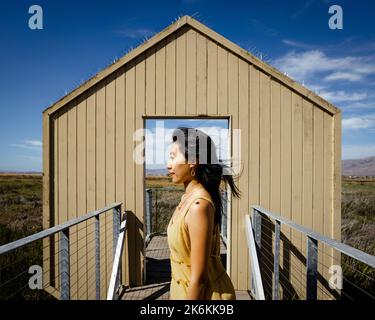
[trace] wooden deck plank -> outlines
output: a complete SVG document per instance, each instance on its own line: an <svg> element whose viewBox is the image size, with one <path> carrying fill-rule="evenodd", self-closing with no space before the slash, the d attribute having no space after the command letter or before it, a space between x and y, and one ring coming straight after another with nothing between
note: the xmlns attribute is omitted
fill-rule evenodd
<svg viewBox="0 0 375 320"><path fill-rule="evenodd" d="M131 287L125 289L120 293L119 298L123 300L169 300L169 294L171 277L170 264L170 251L168 245L166 236L154 236L150 242L146 250L146 268L147 272L146 277L146 285ZM241 290L236 292L237 300L251 300L249 293L246 291ZM225 267L226 257L226 247L221 239L221 250L222 261Z"/></svg>

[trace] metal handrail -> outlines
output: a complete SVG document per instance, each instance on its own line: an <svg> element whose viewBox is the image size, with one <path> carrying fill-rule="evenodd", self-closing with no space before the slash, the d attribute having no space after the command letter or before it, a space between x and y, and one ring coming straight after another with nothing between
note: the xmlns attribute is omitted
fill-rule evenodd
<svg viewBox="0 0 375 320"><path fill-rule="evenodd" d="M60 232L60 275L61 287L60 296L62 300L70 300L70 228L81 223L93 218L95 219L95 257L96 299L100 299L100 230L99 215L107 211L113 209L113 232L114 254L114 262L112 274L115 274L114 282L112 281L109 290L113 293L108 293L112 298L116 296L115 292L118 288L120 279L121 257L122 252L116 251L116 248L120 247L121 251L123 246L126 222L126 218L120 226L121 218L121 207L122 203L117 202L99 210L88 213L80 217L42 231L35 234L4 245L0 247L0 256L37 241L54 235Z"/></svg>
<svg viewBox="0 0 375 320"><path fill-rule="evenodd" d="M298 231L315 240L325 244L339 251L344 254L375 268L375 257L362 251L345 244L332 239L318 233L312 230L295 223L281 216L271 212L259 206L252 206L252 208L259 212L264 214L269 217L286 225Z"/></svg>
<svg viewBox="0 0 375 320"><path fill-rule="evenodd" d="M42 231L37 233L15 241L4 245L0 246L0 255L8 253L26 245L30 244L34 242L53 235L64 230L76 225L89 219L97 216L105 212L115 208L121 205L121 203L114 203L102 209L88 213L80 217Z"/></svg>
<svg viewBox="0 0 375 320"><path fill-rule="evenodd" d="M317 299L318 260L318 246L319 242L328 246L344 254L370 266L375 268L375 257L362 251L313 231L281 216L267 210L259 206L255 205L250 207L252 208L252 221L254 226L255 240L260 253L261 245L262 215L272 219L275 221L274 259L273 282L273 299L278 301L279 283L280 236L280 227L281 223L300 232L306 236L306 247L307 251L306 264L306 299Z"/></svg>

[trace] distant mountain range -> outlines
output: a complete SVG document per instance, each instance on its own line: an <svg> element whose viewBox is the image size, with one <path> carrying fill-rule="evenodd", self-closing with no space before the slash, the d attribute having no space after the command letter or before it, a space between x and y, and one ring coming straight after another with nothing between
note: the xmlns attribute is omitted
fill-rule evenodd
<svg viewBox="0 0 375 320"><path fill-rule="evenodd" d="M364 158L358 159L343 160L342 163L342 174L348 176L348 175L357 176L375 176L375 157L368 157Z"/></svg>

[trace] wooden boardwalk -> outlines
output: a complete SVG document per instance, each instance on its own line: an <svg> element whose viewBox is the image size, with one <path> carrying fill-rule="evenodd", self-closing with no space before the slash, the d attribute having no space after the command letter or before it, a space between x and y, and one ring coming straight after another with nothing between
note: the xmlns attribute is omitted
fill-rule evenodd
<svg viewBox="0 0 375 320"><path fill-rule="evenodd" d="M146 274L145 285L127 288L120 294L120 299L127 300L169 300L169 293L171 277L170 262L169 258L170 256L170 251L168 245L166 236L154 236L150 242L146 250ZM236 291L237 300L251 300L249 293L246 291ZM226 266L226 248L222 240L221 242L221 256L223 265Z"/></svg>

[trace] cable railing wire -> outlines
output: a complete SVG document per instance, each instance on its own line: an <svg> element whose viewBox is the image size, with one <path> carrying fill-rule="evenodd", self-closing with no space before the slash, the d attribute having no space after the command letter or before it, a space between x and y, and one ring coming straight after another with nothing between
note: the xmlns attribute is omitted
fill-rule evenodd
<svg viewBox="0 0 375 320"><path fill-rule="evenodd" d="M109 215L108 211L113 210L114 215L118 211L119 223L121 220L121 211L115 208L122 204L116 203L100 210L89 213L79 218L74 219L52 228L44 230L35 234L2 246L0 246L1 258L10 252L10 258L6 258L4 265L0 265L0 286L1 289L5 288L12 291L5 299L10 299L16 296L23 295L22 290L26 289L29 284L30 275L28 266L25 271L24 261L29 257L26 256L18 257L27 253L26 246L39 241L43 241L41 247L37 246L35 250L48 256L41 259L37 258L34 264L43 266L41 275L43 280L43 288L56 292L56 294L61 294L61 290L60 283L63 272L61 268L61 259L69 259L69 266L70 288L78 286L78 291L90 285L90 288L97 280L94 273L91 277L95 282L89 284L89 273L99 265L95 265L96 251L95 244L87 241L91 238L93 242L97 233L95 222L99 220L100 227L99 232L100 242L105 245L100 245L100 262L99 266L102 272L110 272L113 263L114 253L114 220L115 216ZM65 231L68 236L68 251L61 248L61 232ZM100 282L106 285L109 281L109 274ZM14 285L21 284L24 280L28 283L13 290ZM16 274L6 271L12 271L20 269L21 270ZM46 276L51 279L45 284ZM16 260L8 261L13 259L14 254ZM95 217L100 218L94 222ZM70 255L64 257L64 253ZM47 270L44 269L47 262ZM107 289L102 288L104 293Z"/></svg>
<svg viewBox="0 0 375 320"><path fill-rule="evenodd" d="M288 284L290 284L291 287L294 287L292 283L292 279L290 279L286 278L284 274L280 273L281 276L286 280ZM273 283L273 280L271 276L267 275L267 273L262 273L262 276L266 275L267 279L268 280L272 280L268 283ZM264 265L268 271L273 272L273 270L272 270L268 267L266 266L268 265ZM288 293L292 294L292 292L287 289ZM270 286L268 286L271 290L272 292L272 284L270 288ZM298 281L298 280L294 278L294 280ZM299 284L303 284L301 283L299 282ZM281 287L283 287L282 284Z"/></svg>
<svg viewBox="0 0 375 320"><path fill-rule="evenodd" d="M374 279L357 269L355 269L347 263L343 261L342 262L343 258L340 262L341 265L345 265L349 267L355 272L357 272L364 276L371 281L374 281ZM318 253L319 253L323 254L332 259L336 261L338 261L339 260L328 253L322 248L318 246ZM344 278L350 283L367 295L371 297L373 297L372 295L356 285L351 281L345 277L342 278ZM331 266L324 265L319 259L318 259L317 263L323 267L328 269L329 270ZM272 243L276 240L262 231L262 235L266 236L268 239L272 241ZM262 225L262 230L264 226L266 228L270 231L273 232L275 231L271 229L267 226L265 225ZM330 248L329 250L335 250L334 248ZM303 262L301 261L302 265L305 266ZM297 237L299 241L300 238ZM343 253L339 252L341 253L339 254L345 254ZM296 258L299 260L298 256ZM293 253L294 252L290 253L293 254Z"/></svg>
<svg viewBox="0 0 375 320"><path fill-rule="evenodd" d="M296 278L296 276L293 276L295 275L291 273L290 276L294 278L293 279L299 282L299 284L304 285L306 285L301 282L301 281ZM267 264L260 264L263 266L271 272L272 275L274 271L269 268ZM290 282L291 282L292 279L287 279L283 273L281 272L280 271L280 275L284 277L284 279ZM266 260L272 264L274 263L272 262L271 262L267 257ZM266 257L264 256L263 256L261 257ZM302 273L299 274L302 275Z"/></svg>
<svg viewBox="0 0 375 320"><path fill-rule="evenodd" d="M300 266L296 265L296 263L292 261L294 260L290 258L289 257L290 264L295 268L294 270L295 272L299 272L300 276L304 277L305 279L306 275L302 272L297 270L302 268L300 267L306 267L302 261ZM358 286L352 282L344 276L342 276L343 280L347 280L346 281L354 286L362 292L373 299L375 299L375 297ZM267 258L268 257L264 254L260 255L267 260L272 266L274 262ZM293 275L292 276L296 282L297 281L300 285L304 286L304 284ZM318 259L317 263L326 268L328 269L331 267L326 266L320 261ZM274 238L272 238L268 235L264 233L261 234L265 236L270 240L274 241ZM272 275L273 271L265 264L263 264L271 273ZM296 259L300 261L300 260L293 252L289 253L294 256ZM331 258L335 259L335 258L328 254L323 250L320 251L325 254L330 256ZM291 279L287 280L281 271L280 275L285 278L286 280L291 282ZM350 296L348 294L343 291L342 292L343 294L349 297ZM360 272L360 271L353 268L351 268L355 271ZM367 276L371 281L375 280L371 278ZM318 289L320 290L324 290L323 287ZM332 293L330 294L326 292L327 295L332 295ZM267 248L272 250L272 246L269 247L271 248ZM261 247L263 248L266 246L264 245ZM271 255L273 255L273 252L271 252ZM263 229L264 225L262 225ZM366 274L361 273L364 275ZM353 298L350 297L352 300Z"/></svg>
<svg viewBox="0 0 375 320"><path fill-rule="evenodd" d="M286 258L288 261L288 269L292 270L288 275L305 288L309 298L313 297L319 292L319 296L323 296L332 297L338 294L345 297L352 298L345 290L345 285L342 291L341 288L332 289L332 293L325 290L327 281L326 278L331 271L331 266L327 265L334 261L338 262L339 266L349 267L352 270L351 275L356 274L360 276L364 276L365 280L373 282L372 277L366 274L354 266L352 261L366 265L366 272L374 263L374 257L354 248L331 239L282 217L274 214L258 206L252 206L253 211L252 218L260 217L253 222L255 230L261 231L260 238L256 240L258 244L261 255L262 266L266 268L273 277L271 284L277 276L274 272L278 272L280 277L284 278L283 270ZM374 298L373 294L363 289L353 280L352 275L349 280L346 274L337 274L345 284L350 284L368 297ZM278 269L271 270L271 266L275 265L275 249L276 241L279 241L278 248L279 259L278 264ZM306 279L306 286L312 281L316 281L316 289L310 288L306 288L303 283ZM339 251L339 254L344 254L345 258L332 256L334 250ZM313 253L316 260L314 266L311 261L309 254ZM277 222L279 225L280 237L276 238L276 232ZM287 227L290 229L286 232L281 231ZM281 250L281 243L283 243L283 247ZM281 284L279 279L278 287ZM281 261L283 261L283 266L281 266ZM302 272L306 268L306 273ZM332 259L328 262L327 258ZM311 273L307 273L309 269Z"/></svg>

